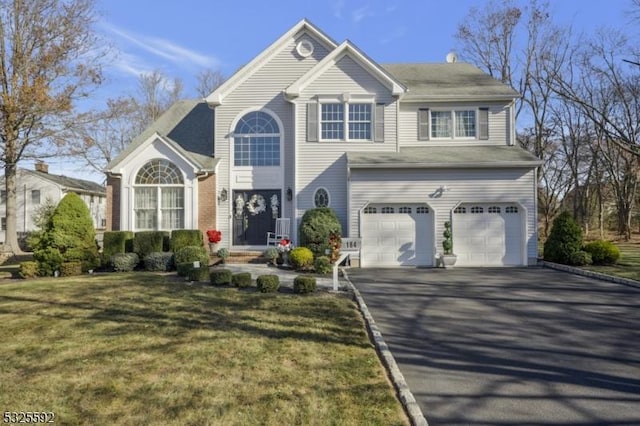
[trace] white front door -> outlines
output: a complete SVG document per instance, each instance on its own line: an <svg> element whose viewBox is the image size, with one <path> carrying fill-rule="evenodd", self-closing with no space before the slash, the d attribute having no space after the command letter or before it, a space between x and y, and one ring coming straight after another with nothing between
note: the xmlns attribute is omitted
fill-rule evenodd
<svg viewBox="0 0 640 426"><path fill-rule="evenodd" d="M426 205L406 204L371 204L364 209L361 215L361 245L361 266L366 267L413 266L433 266L433 214Z"/></svg>
<svg viewBox="0 0 640 426"><path fill-rule="evenodd" d="M456 266L515 266L525 264L523 259L522 230L522 211L517 205L509 204L462 204L454 211L452 227L453 237L453 251L457 256Z"/></svg>

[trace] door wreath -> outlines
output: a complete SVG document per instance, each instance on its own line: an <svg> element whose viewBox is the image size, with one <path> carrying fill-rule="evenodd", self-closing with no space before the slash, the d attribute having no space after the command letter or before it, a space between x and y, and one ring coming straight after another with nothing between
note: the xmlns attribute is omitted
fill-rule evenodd
<svg viewBox="0 0 640 426"><path fill-rule="evenodd" d="M252 215L256 215L262 213L266 210L266 202L263 196L259 194L254 194L246 204L248 212Z"/></svg>

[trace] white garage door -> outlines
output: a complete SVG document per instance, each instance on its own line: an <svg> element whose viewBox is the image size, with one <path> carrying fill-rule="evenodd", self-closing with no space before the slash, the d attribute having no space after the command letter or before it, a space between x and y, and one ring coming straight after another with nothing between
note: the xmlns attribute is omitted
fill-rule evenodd
<svg viewBox="0 0 640 426"><path fill-rule="evenodd" d="M362 267L415 266L433 266L433 216L431 211L426 205L406 204L372 204L365 208L361 216L361 263Z"/></svg>
<svg viewBox="0 0 640 426"><path fill-rule="evenodd" d="M453 252L458 256L456 266L510 266L523 265L522 244L522 211L517 205L503 204L464 204L455 209L453 216Z"/></svg>

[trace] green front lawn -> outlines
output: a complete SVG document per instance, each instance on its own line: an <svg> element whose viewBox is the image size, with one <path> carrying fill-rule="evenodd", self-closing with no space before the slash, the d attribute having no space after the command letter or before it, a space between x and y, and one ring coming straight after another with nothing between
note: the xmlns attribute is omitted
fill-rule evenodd
<svg viewBox="0 0 640 426"><path fill-rule="evenodd" d="M146 273L112 274L72 278L19 281L0 285L0 335L4 336L0 350L0 405L3 411L54 411L58 424L221 424L388 425L408 422L371 344L354 303L346 297L324 293L302 296L287 294L265 294L228 288L215 288L205 284L188 285L169 276Z"/></svg>
<svg viewBox="0 0 640 426"><path fill-rule="evenodd" d="M616 265L608 266L601 266L591 265L583 267L585 269L606 274L632 279L640 281L640 242L637 241L633 242L615 242L616 246L621 250L621 257Z"/></svg>

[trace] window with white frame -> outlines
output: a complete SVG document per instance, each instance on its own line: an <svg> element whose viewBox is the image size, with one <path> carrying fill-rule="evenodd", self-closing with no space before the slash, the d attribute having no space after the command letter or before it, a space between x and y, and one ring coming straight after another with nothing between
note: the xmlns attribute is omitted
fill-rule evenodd
<svg viewBox="0 0 640 426"><path fill-rule="evenodd" d="M328 191L324 188L320 187L315 191L314 196L314 206L318 208L321 207L328 207L330 204L330 200Z"/></svg>
<svg viewBox="0 0 640 426"><path fill-rule="evenodd" d="M163 159L156 159L148 162L140 169L135 179L134 198L135 226L137 230L153 230L160 229L165 230L180 229L184 228L184 180L182 174L175 164Z"/></svg>
<svg viewBox="0 0 640 426"><path fill-rule="evenodd" d="M345 140L345 134L348 140L372 140L373 110L371 103L322 103L320 114L320 131L322 140ZM349 112L346 115L345 110Z"/></svg>
<svg viewBox="0 0 640 426"><path fill-rule="evenodd" d="M489 139L488 135L489 127L488 122L489 112L488 108L470 109L456 109L448 110L438 109L420 108L418 111L418 140L439 139Z"/></svg>
<svg viewBox="0 0 640 426"><path fill-rule="evenodd" d="M262 111L253 111L243 116L239 121L234 130L234 166L280 166L280 129L275 119L267 113Z"/></svg>
<svg viewBox="0 0 640 426"><path fill-rule="evenodd" d="M32 190L31 193L31 201L33 205L39 205L41 202L41 194L40 190Z"/></svg>

